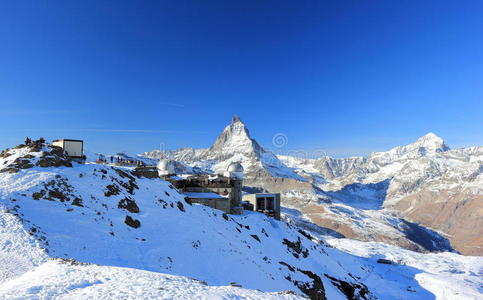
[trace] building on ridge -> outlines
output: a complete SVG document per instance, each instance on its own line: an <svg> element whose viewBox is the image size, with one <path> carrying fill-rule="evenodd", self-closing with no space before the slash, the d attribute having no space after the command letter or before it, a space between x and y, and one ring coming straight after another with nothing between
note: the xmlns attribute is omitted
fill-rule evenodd
<svg viewBox="0 0 483 300"><path fill-rule="evenodd" d="M76 161L82 162L85 158L83 151L84 146L83 145L83 140L67 139L57 139L59 140L54 140L52 143L53 146L57 146L61 148L66 152L69 157L70 158Z"/></svg>

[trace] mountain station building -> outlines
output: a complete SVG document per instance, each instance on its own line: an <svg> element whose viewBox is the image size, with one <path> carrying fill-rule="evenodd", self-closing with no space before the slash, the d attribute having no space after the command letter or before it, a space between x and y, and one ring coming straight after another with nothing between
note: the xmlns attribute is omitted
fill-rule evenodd
<svg viewBox="0 0 483 300"><path fill-rule="evenodd" d="M54 140L52 143L53 146L57 146L61 148L66 152L69 157L75 160L81 160L84 158L83 149L83 140L67 139L57 139L59 140Z"/></svg>
<svg viewBox="0 0 483 300"><path fill-rule="evenodd" d="M255 211L263 213L280 221L280 214L281 210L280 203L280 193L257 193L255 194L248 194L243 196L242 206L251 208Z"/></svg>

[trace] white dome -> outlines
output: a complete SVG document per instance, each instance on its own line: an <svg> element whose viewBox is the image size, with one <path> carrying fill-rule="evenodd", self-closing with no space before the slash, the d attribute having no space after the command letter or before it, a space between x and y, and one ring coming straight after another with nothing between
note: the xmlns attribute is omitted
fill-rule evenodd
<svg viewBox="0 0 483 300"><path fill-rule="evenodd" d="M231 173L242 173L244 172L244 168L243 167L240 163L236 162L233 162L228 166L227 171Z"/></svg>
<svg viewBox="0 0 483 300"><path fill-rule="evenodd" d="M174 174L175 172L175 165L173 161L168 159L162 159L164 160L160 160L157 165L158 172L162 175Z"/></svg>

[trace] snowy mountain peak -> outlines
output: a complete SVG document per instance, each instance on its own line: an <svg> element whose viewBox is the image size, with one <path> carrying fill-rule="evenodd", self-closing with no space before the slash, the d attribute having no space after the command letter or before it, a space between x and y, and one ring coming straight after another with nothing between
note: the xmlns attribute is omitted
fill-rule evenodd
<svg viewBox="0 0 483 300"><path fill-rule="evenodd" d="M238 115L234 115L232 119L232 124L235 123L239 122L243 123L241 120Z"/></svg>
<svg viewBox="0 0 483 300"><path fill-rule="evenodd" d="M399 146L392 149L386 152L376 152L371 154L367 159L372 160L377 164L384 165L397 161L416 159L430 155L432 155L450 150L450 148L445 144L444 140L433 133L429 133L417 139L414 143L409 144L405 146Z"/></svg>
<svg viewBox="0 0 483 300"><path fill-rule="evenodd" d="M236 114L229 125L225 127L223 131L218 137L215 142L210 148L196 149L187 148L163 152L157 151L145 152L142 156L152 159L157 159L170 158L181 162L185 165L187 169L195 167L209 173L220 173L225 171L230 164L234 162L241 163L245 170L245 178L260 176L270 176L282 178L293 178L304 181L305 180L294 172L294 170L287 167L270 151L263 148L256 140L252 138L246 125Z"/></svg>
<svg viewBox="0 0 483 300"><path fill-rule="evenodd" d="M247 136L249 139L250 137L250 135L247 127L243 121L236 115L234 117L233 115L232 122L226 127L225 127L224 131L230 130L231 132L236 134L236 133Z"/></svg>
<svg viewBox="0 0 483 300"><path fill-rule="evenodd" d="M421 137L414 143L412 145L419 147L422 147L428 150L438 152L443 152L449 150L449 148L446 144L442 138L431 132Z"/></svg>
<svg viewBox="0 0 483 300"><path fill-rule="evenodd" d="M243 122L239 117L235 115L232 119L232 121L223 131L219 136L210 150L217 152L229 153L240 152L248 153L253 152L259 152L261 147L250 136L249 130Z"/></svg>

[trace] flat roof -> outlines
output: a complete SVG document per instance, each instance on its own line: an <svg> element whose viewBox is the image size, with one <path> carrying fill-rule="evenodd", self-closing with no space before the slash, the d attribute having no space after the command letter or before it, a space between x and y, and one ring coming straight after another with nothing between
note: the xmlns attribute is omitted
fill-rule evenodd
<svg viewBox="0 0 483 300"><path fill-rule="evenodd" d="M206 199L228 199L228 198L221 195L215 193L205 192L186 192L184 193L187 197L191 198Z"/></svg>
<svg viewBox="0 0 483 300"><path fill-rule="evenodd" d="M242 195L245 196L254 195L257 196L273 196L280 195L280 193L249 193Z"/></svg>
<svg viewBox="0 0 483 300"><path fill-rule="evenodd" d="M56 139L58 140L53 140L53 142L64 141L80 142L83 142L83 140L69 139Z"/></svg>

